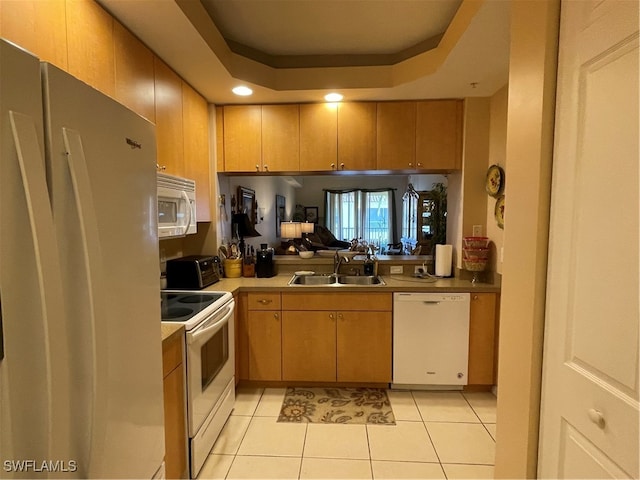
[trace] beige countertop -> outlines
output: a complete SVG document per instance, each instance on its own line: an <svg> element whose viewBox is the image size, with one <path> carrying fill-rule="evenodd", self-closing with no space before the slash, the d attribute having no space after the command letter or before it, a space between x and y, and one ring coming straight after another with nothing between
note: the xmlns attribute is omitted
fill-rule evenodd
<svg viewBox="0 0 640 480"><path fill-rule="evenodd" d="M480 283L473 284L469 281L456 278L434 279L421 279L403 275L380 275L387 285L367 286L291 286L287 285L292 277L292 273L283 273L270 278L243 277L237 278L224 278L204 290L211 291L227 291L233 293L241 291L255 291L284 290L294 292L317 291L370 292L378 291L383 292L463 292L496 293L500 292L500 284Z"/></svg>
<svg viewBox="0 0 640 480"><path fill-rule="evenodd" d="M184 334L184 326L168 323L161 322L161 329L162 343L167 342L175 336Z"/></svg>

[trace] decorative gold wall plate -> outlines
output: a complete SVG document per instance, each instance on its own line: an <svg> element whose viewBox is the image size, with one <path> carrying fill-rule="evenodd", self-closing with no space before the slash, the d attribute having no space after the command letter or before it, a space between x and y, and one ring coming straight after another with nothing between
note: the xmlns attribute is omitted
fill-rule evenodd
<svg viewBox="0 0 640 480"><path fill-rule="evenodd" d="M494 215L497 222L498 227L502 229L504 228L504 219L505 197L504 193L497 198L494 211Z"/></svg>
<svg viewBox="0 0 640 480"><path fill-rule="evenodd" d="M503 169L497 165L493 165L489 167L486 176L486 182L485 187L488 194L493 197L498 197L502 192L504 188L505 175Z"/></svg>

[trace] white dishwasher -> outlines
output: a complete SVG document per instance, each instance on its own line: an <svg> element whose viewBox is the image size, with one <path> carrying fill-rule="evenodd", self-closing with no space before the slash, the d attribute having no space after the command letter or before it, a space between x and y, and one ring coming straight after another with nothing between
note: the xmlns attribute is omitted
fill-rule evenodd
<svg viewBox="0 0 640 480"><path fill-rule="evenodd" d="M469 333L470 293L394 293L393 318L393 388L413 388L421 386L437 389L460 389L467 384Z"/></svg>

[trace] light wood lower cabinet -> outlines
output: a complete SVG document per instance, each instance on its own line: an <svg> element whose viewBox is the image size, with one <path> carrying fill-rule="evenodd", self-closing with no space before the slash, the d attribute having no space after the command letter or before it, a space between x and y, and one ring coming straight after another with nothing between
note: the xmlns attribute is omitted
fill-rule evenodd
<svg viewBox="0 0 640 480"><path fill-rule="evenodd" d="M336 313L323 311L283 311L282 316L283 323L282 330L282 366L283 380L310 381L323 381L332 382L336 380Z"/></svg>
<svg viewBox="0 0 640 480"><path fill-rule="evenodd" d="M237 373L239 379L265 381L290 381L362 383L388 383L392 381L392 293L292 292L241 293L238 298L238 317L236 325ZM495 293L471 293L468 384L473 385L494 385L495 374L499 295Z"/></svg>
<svg viewBox="0 0 640 480"><path fill-rule="evenodd" d="M280 293L264 292L266 293L248 293L247 298L247 332L249 353L248 358L248 376L250 380L275 381L282 379L282 366L281 362L282 350L282 327L280 305Z"/></svg>
<svg viewBox="0 0 640 480"><path fill-rule="evenodd" d="M363 382L384 383L391 382L392 370L391 366L392 350L392 312L374 311L346 311L337 313L337 382Z"/></svg>
<svg viewBox="0 0 640 480"><path fill-rule="evenodd" d="M183 335L176 335L163 343L163 383L165 434L165 457L166 479L188 478L186 448L187 436L185 416L186 409L185 404L183 350L184 340Z"/></svg>
<svg viewBox="0 0 640 480"><path fill-rule="evenodd" d="M493 385L495 381L495 347L497 335L497 321L498 295L494 293L472 293L470 307L469 355L468 378L469 385Z"/></svg>
<svg viewBox="0 0 640 480"><path fill-rule="evenodd" d="M380 294L324 293L315 292L306 294L282 293L282 358L283 380L339 382L357 382L386 383L391 381L392 341L391 331L392 327L391 294ZM365 304L370 308L365 311L359 310Z"/></svg>

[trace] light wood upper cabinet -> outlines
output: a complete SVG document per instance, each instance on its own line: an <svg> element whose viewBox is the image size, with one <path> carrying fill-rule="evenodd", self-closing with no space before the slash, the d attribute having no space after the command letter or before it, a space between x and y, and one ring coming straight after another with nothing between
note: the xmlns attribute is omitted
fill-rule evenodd
<svg viewBox="0 0 640 480"><path fill-rule="evenodd" d="M297 104L285 104L281 105L262 105L262 153L261 172L294 172L300 170L299 153L299 108Z"/></svg>
<svg viewBox="0 0 640 480"><path fill-rule="evenodd" d="M182 79L158 57L154 57L155 85L155 106L157 153L157 163L166 173L184 177L183 124L182 108L183 110Z"/></svg>
<svg viewBox="0 0 640 480"><path fill-rule="evenodd" d="M337 382L365 382L386 383L391 382L392 372L392 316L391 312L371 311L338 311L337 316Z"/></svg>
<svg viewBox="0 0 640 480"><path fill-rule="evenodd" d="M379 102L377 106L377 170L402 170L415 168L416 122L416 102Z"/></svg>
<svg viewBox="0 0 640 480"><path fill-rule="evenodd" d="M416 163L418 168L428 170L461 170L462 154L463 112L463 102L459 100L432 100L417 102L416 135Z"/></svg>
<svg viewBox="0 0 640 480"><path fill-rule="evenodd" d="M67 71L67 38L65 1L21 0L19 1L0 1L0 35L4 38L23 47L44 61L52 63L62 69Z"/></svg>
<svg viewBox="0 0 640 480"><path fill-rule="evenodd" d="M262 164L262 111L261 106L250 105L246 106L223 106L224 153L224 172L260 172Z"/></svg>
<svg viewBox="0 0 640 480"><path fill-rule="evenodd" d="M145 45L123 26L115 20L114 26L115 80L115 98L120 102L135 112L155 123L155 97L154 74L154 55Z"/></svg>
<svg viewBox="0 0 640 480"><path fill-rule="evenodd" d="M282 316L282 376L284 381L325 381L334 382L336 378L336 313L323 311L314 312L304 311L283 311Z"/></svg>
<svg viewBox="0 0 640 480"><path fill-rule="evenodd" d="M472 293L470 307L469 356L468 381L469 385L494 385L494 367L497 309L498 295L493 293Z"/></svg>
<svg viewBox="0 0 640 480"><path fill-rule="evenodd" d="M115 65L113 27L114 19L93 0L66 0L66 24L68 56L68 72L109 96L115 97Z"/></svg>
<svg viewBox="0 0 640 480"><path fill-rule="evenodd" d="M234 172L297 172L362 171L386 170L393 171L451 171L461 169L463 104L461 100L435 100L431 101L373 102L352 102L335 105L325 104L226 106L219 115L218 135L223 139L219 163L224 156L224 168L217 171Z"/></svg>
<svg viewBox="0 0 640 480"><path fill-rule="evenodd" d="M338 104L337 136L338 146L337 152L338 156L336 170L375 170L376 166L376 103L370 102L353 102Z"/></svg>
<svg viewBox="0 0 640 480"><path fill-rule="evenodd" d="M300 171L322 171L335 169L337 160L337 104L325 103L321 104L300 104Z"/></svg>
<svg viewBox="0 0 640 480"><path fill-rule="evenodd" d="M210 189L209 141L208 114L208 102L187 84L183 81L182 86L183 122L183 135L185 170L185 177L196 180L196 206L197 222L211 222Z"/></svg>
<svg viewBox="0 0 640 480"><path fill-rule="evenodd" d="M216 172L225 172L224 151L224 111L222 107L216 107Z"/></svg>

